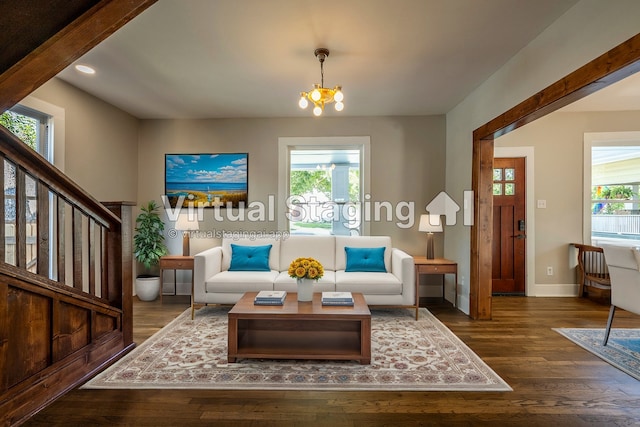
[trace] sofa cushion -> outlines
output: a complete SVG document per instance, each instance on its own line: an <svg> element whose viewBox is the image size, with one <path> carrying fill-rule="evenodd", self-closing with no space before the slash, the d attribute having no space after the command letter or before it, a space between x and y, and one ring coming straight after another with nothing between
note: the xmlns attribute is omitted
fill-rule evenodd
<svg viewBox="0 0 640 427"><path fill-rule="evenodd" d="M396 276L391 273L367 272L346 272L342 270L336 272L336 291L341 292L356 292L373 295L397 295L402 294L402 282Z"/></svg>
<svg viewBox="0 0 640 427"><path fill-rule="evenodd" d="M222 261L221 270L225 271L229 269L232 255L231 244L246 246L261 246L271 244L272 246L269 255L269 266L270 270L279 270L280 259L279 255L280 251L280 239L263 237L257 238L249 236L239 235L230 233L224 236L221 244L222 250Z"/></svg>
<svg viewBox="0 0 640 427"><path fill-rule="evenodd" d="M313 258L320 262L325 270L335 270L335 241L333 236L316 236L292 235L287 238L282 240L280 246L280 271L287 271L291 262L300 257Z"/></svg>
<svg viewBox="0 0 640 427"><path fill-rule="evenodd" d="M325 273L322 278L317 281L313 280L313 292L325 292L335 291L335 272L325 270ZM286 270L278 275L274 283L274 290L283 290L289 292L297 292L297 281L289 276Z"/></svg>
<svg viewBox="0 0 640 427"><path fill-rule="evenodd" d="M230 244L232 250L229 271L270 271L269 264L269 255L272 245L250 246Z"/></svg>
<svg viewBox="0 0 640 427"><path fill-rule="evenodd" d="M346 256L345 247L373 248L374 247L385 247L384 258L385 270L388 272L392 271L391 266L391 254L392 250L391 243L391 238L388 236L335 236L336 251L335 252L336 255L335 270L346 270Z"/></svg>
<svg viewBox="0 0 640 427"><path fill-rule="evenodd" d="M266 290L273 290L273 283L278 275L278 271L271 270L267 272L245 271L224 271L214 275L206 281L205 286L207 292L228 292L232 293L257 291Z"/></svg>
<svg viewBox="0 0 640 427"><path fill-rule="evenodd" d="M346 272L378 272L387 273L384 262L384 257L385 247L373 248L363 248L345 247L346 257Z"/></svg>

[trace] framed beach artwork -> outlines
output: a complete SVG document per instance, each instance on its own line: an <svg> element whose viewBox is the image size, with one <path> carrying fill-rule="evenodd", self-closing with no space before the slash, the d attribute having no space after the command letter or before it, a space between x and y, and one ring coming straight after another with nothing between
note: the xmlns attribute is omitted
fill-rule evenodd
<svg viewBox="0 0 640 427"><path fill-rule="evenodd" d="M175 208L182 199L182 206L186 208L192 203L194 207L202 206L207 207L230 207L237 208L242 205L247 206L248 198L248 153L216 153L212 154L165 154L165 193L171 206Z"/></svg>

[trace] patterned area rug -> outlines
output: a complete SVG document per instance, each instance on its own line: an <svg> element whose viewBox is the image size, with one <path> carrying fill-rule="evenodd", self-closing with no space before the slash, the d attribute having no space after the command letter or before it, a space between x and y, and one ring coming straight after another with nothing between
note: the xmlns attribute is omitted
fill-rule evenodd
<svg viewBox="0 0 640 427"><path fill-rule="evenodd" d="M240 360L236 363L227 363L227 307L204 307L196 312L195 320L191 320L189 309L122 359L87 383L82 388L181 388L204 389L385 390L510 391L510 387L471 350L426 309L420 308L420 320L416 322L414 310L396 309L372 309L372 365L362 365L354 361Z"/></svg>
<svg viewBox="0 0 640 427"><path fill-rule="evenodd" d="M604 329L559 328L554 330L561 334L578 345L604 360L613 366L632 376L636 379L640 380L640 329L612 329L610 335L607 345L603 347L602 343L604 336Z"/></svg>

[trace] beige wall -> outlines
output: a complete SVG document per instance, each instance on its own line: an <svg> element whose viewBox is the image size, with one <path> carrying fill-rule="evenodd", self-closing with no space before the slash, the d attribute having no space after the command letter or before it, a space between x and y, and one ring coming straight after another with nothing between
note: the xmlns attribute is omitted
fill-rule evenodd
<svg viewBox="0 0 640 427"><path fill-rule="evenodd" d="M528 236L535 239L535 286L532 295L574 295L576 290L573 253L568 244L572 242L583 243L583 181L584 155L591 155L584 152L584 132L619 132L640 130L640 112L615 112L565 113L555 112L495 140L495 147L509 147L528 146L534 148L535 167L534 178L534 200L546 200L546 209L535 208L535 236ZM553 267L554 275L549 277L546 273L547 266ZM555 291L548 287L553 286Z"/></svg>
<svg viewBox="0 0 640 427"><path fill-rule="evenodd" d="M640 2L633 0L617 0L613 2L594 0L581 0L510 60L499 70L447 114L447 145L446 190L454 197L471 188L472 134L475 129L588 62L638 33L638 17L640 13ZM445 235L445 256L459 262L459 308L468 314L469 302L470 229L459 222L456 226L448 226Z"/></svg>
<svg viewBox="0 0 640 427"><path fill-rule="evenodd" d="M32 93L31 96L64 109L65 113L64 152L64 172L94 197L101 201L135 201L137 197L137 163L138 119L91 95L70 85L59 79L54 78Z"/></svg>
<svg viewBox="0 0 640 427"><path fill-rule="evenodd" d="M414 201L416 218L423 212L427 203L440 191L444 189L445 139L445 116L422 116L418 117L370 117L366 118L238 119L186 120L145 120L140 123L138 204L153 199L159 202L164 191L164 154L171 153L249 152L249 202L258 201L266 203L271 194L278 200L278 137L338 136L371 136L371 201L388 201L394 204L400 201ZM371 223L371 234L392 236L394 245L413 254L423 254L427 237L417 231L417 221L410 230L396 227L395 219L390 222ZM278 221L259 223L247 222L216 221L211 209L205 211L205 219L200 231L212 232L233 230L250 231L278 231ZM192 241L192 252L213 246L216 241ZM169 239L170 250L175 253L180 252L180 244L174 239ZM437 251L442 254L442 236L438 236Z"/></svg>

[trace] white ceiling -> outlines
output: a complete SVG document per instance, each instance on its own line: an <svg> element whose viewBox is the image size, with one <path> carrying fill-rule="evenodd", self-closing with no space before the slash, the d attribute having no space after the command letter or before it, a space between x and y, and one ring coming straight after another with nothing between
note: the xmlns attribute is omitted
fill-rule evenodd
<svg viewBox="0 0 640 427"><path fill-rule="evenodd" d="M325 87L343 86L345 109L340 114L328 108L326 116L422 115L446 113L574 4L578 0L326 0L322 2L307 0L161 0L76 62L92 65L98 72L92 76L81 75L72 66L59 73L60 78L140 118L310 117L312 112L300 110L297 104L299 93L320 82L320 66L312 51L318 47L327 47L332 51L325 64Z"/></svg>

